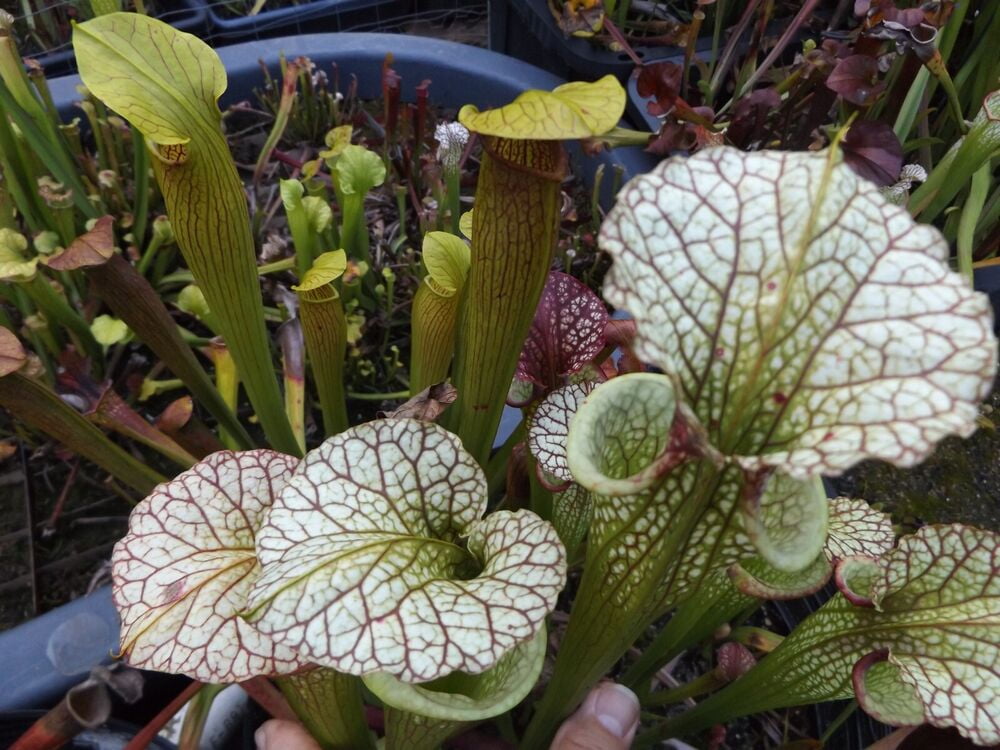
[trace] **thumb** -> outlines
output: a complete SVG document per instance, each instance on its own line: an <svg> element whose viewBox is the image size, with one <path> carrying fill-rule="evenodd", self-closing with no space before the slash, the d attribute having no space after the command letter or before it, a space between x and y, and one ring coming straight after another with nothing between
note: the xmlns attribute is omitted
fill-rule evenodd
<svg viewBox="0 0 1000 750"><path fill-rule="evenodd" d="M551 750L628 750L634 738L639 720L639 701L633 692L624 686L609 682L604 682L595 687L588 695L580 708L562 724L551 746Z"/></svg>
<svg viewBox="0 0 1000 750"><path fill-rule="evenodd" d="M320 750L320 747L302 725L295 721L271 719L265 722L256 732L254 737L257 750Z"/></svg>

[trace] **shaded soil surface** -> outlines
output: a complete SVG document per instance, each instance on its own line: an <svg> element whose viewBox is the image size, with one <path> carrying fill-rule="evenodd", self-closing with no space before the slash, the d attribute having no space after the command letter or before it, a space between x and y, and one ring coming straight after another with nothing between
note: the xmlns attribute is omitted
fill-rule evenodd
<svg viewBox="0 0 1000 750"><path fill-rule="evenodd" d="M49 445L25 443L23 455L20 449L0 464L0 631L86 593L93 586L106 582L106 561L116 540L124 533L131 506L127 499L104 482L101 470L82 461L74 474L75 459L65 461L55 456ZM6 415L0 412L0 428L10 428ZM63 502L63 511L50 523L61 497ZM34 533L28 536L29 525Z"/></svg>

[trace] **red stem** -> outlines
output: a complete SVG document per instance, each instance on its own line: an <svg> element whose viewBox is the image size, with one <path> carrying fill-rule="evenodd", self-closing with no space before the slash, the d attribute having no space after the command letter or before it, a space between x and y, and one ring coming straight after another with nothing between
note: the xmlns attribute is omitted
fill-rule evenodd
<svg viewBox="0 0 1000 750"><path fill-rule="evenodd" d="M62 513L71 488L74 487L80 463L79 457L72 464L70 473L58 497L57 501L49 518L45 523L43 529L45 533L54 532Z"/></svg>
<svg viewBox="0 0 1000 750"><path fill-rule="evenodd" d="M278 688L264 677L255 677L249 680L238 683L248 696L264 709L272 718L283 719L295 721L300 721Z"/></svg>
<svg viewBox="0 0 1000 750"><path fill-rule="evenodd" d="M605 13L603 20L603 28L612 38L616 42L621 46L623 50L632 60L637 67L643 67L643 62L634 51L622 33L612 21L611 21Z"/></svg>
<svg viewBox="0 0 1000 750"><path fill-rule="evenodd" d="M744 86L744 90L748 92L752 90L753 85L768 71L803 24L811 15L820 0L806 0L805 3L785 30L774 47Z"/></svg>
<svg viewBox="0 0 1000 750"><path fill-rule="evenodd" d="M125 745L124 750L145 750L160 731L170 720L204 685L197 681L193 681L180 693L149 722Z"/></svg>

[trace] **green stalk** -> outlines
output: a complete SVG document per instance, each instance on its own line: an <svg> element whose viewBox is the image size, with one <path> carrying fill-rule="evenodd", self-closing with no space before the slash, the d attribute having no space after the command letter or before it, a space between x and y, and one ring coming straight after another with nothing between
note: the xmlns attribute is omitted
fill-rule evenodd
<svg viewBox="0 0 1000 750"><path fill-rule="evenodd" d="M95 463L120 481L144 495L149 493L155 485L167 481L164 477L111 442L106 435L83 416L69 406L51 389L19 373L12 373L0 379L0 405L8 410L15 419L50 436L73 452Z"/></svg>
<svg viewBox="0 0 1000 750"><path fill-rule="evenodd" d="M749 606L756 604L758 600L740 593L726 581L724 586L703 587L696 596L691 597L682 602L669 620L619 680L641 696L648 690L651 678L662 666L679 654L710 637L721 625L730 621Z"/></svg>
<svg viewBox="0 0 1000 750"><path fill-rule="evenodd" d="M727 681L719 677L713 669L679 686L651 694L643 703L644 706L665 706L673 704L711 692L725 685Z"/></svg>
<svg viewBox="0 0 1000 750"><path fill-rule="evenodd" d="M0 11L0 78L6 86L15 101L38 122L47 119L41 103L34 96L21 56L18 52L13 34L13 17L5 11Z"/></svg>
<svg viewBox="0 0 1000 750"><path fill-rule="evenodd" d="M325 437L330 437L346 429L349 425L347 414L344 387L344 362L346 351L347 324L340 298L332 283L310 290L301 290L297 292L300 303L299 315L306 344L306 350L316 384L322 412Z"/></svg>
<svg viewBox="0 0 1000 750"><path fill-rule="evenodd" d="M672 603L678 560L685 549L691 534L711 505L722 478L721 472L707 461L699 461L695 478L688 486L694 488L682 502L664 501L657 485L636 495L611 498L595 498L595 513L590 530L590 542L581 583L573 604L569 624L559 650L551 679L524 736L522 749L546 748L559 723L583 698L592 685L604 675L661 612ZM642 559L642 566L634 565L621 572L621 549L636 548L637 539L644 539L644 550L631 550L630 559ZM626 523L603 520L597 509L600 502L617 503L615 515L630 520ZM670 522L666 528L656 520L670 512ZM661 529L657 536L647 532L652 528Z"/></svg>
<svg viewBox="0 0 1000 750"><path fill-rule="evenodd" d="M435 719L418 715L408 711L387 707L385 711L385 741L384 750L438 750L445 741L469 725L469 722L454 722Z"/></svg>
<svg viewBox="0 0 1000 750"><path fill-rule="evenodd" d="M51 285L48 279L41 274L37 274L29 281L24 283L24 288L36 306L50 323L57 324L67 329L83 353L92 360L92 366L98 371L103 371L104 363L104 352L100 344L95 340L88 324Z"/></svg>
<svg viewBox="0 0 1000 750"><path fill-rule="evenodd" d="M150 265L157 252L164 243L164 239L161 235L154 233L142 254L136 267L139 274L146 277Z"/></svg>
<svg viewBox="0 0 1000 750"><path fill-rule="evenodd" d="M301 450L305 453L305 357L302 326L298 319L292 319L283 323L278 332L281 351L285 392L285 410Z"/></svg>
<svg viewBox="0 0 1000 750"><path fill-rule="evenodd" d="M349 257L367 264L371 267L370 245L367 225L365 219L364 204L365 194L353 193L344 193L341 199L342 218L341 239Z"/></svg>
<svg viewBox="0 0 1000 750"><path fill-rule="evenodd" d="M293 62L287 64L284 73L282 92L279 104L272 127L258 157L253 173L252 181L255 186L259 183L261 176L269 161L272 153L286 130L290 114L295 101L299 66Z"/></svg>
<svg viewBox="0 0 1000 750"><path fill-rule="evenodd" d="M446 294L447 290L436 284L428 277L420 285L413 299L411 317L411 351L410 378L411 394L415 395L425 388L447 379L455 347L455 330L461 296L457 293Z"/></svg>
<svg viewBox="0 0 1000 750"><path fill-rule="evenodd" d="M216 338L211 340L206 350L207 355L211 358L215 367L215 387L230 411L235 412L237 405L240 380L238 368L227 346L220 340ZM237 436L231 433L226 429L221 429L221 435L222 443L229 449L238 450L238 443Z"/></svg>
<svg viewBox="0 0 1000 750"><path fill-rule="evenodd" d="M276 682L292 708L323 750L368 750L376 747L366 724L360 677L340 673L329 668L318 668L307 672L276 678Z"/></svg>
<svg viewBox="0 0 1000 750"><path fill-rule="evenodd" d="M316 236L313 230L303 201L304 187L299 180L281 180L281 196L295 252L296 266L300 280L304 277L307 271L311 268L316 257Z"/></svg>
<svg viewBox="0 0 1000 750"><path fill-rule="evenodd" d="M201 157L171 166L155 158L153 164L177 241L185 260L217 319L223 337L232 354L255 411L273 448L292 455L300 455L297 442L285 414L283 400L272 369L270 347L265 326L255 259L256 254L249 226L249 215L241 183L221 132L205 133Z"/></svg>
<svg viewBox="0 0 1000 750"><path fill-rule="evenodd" d="M908 205L911 214L925 222L931 222L949 205L952 200L972 179L974 174L992 158L1000 153L1000 91L996 91L987 98L967 134L935 167L924 183L912 193Z"/></svg>
<svg viewBox="0 0 1000 750"><path fill-rule="evenodd" d="M16 205L6 185L7 180L4 175L4 170L2 165L0 165L0 229L16 229L15 213Z"/></svg>
<svg viewBox="0 0 1000 750"><path fill-rule="evenodd" d="M258 266L258 275L262 276L272 273L276 273L290 270L295 267L295 258L284 258L282 259Z"/></svg>
<svg viewBox="0 0 1000 750"><path fill-rule="evenodd" d="M451 227L450 231L457 236L462 236L459 225L461 214L461 207L460 203L461 195L460 184L461 170L459 166L446 165L444 171L448 210L450 215Z"/></svg>
<svg viewBox="0 0 1000 750"><path fill-rule="evenodd" d="M106 262L82 267L97 294L119 318L123 320L142 342L153 351L175 376L181 379L201 405L211 413L227 433L234 437L234 446L240 449L253 448L253 441L234 415L233 408L225 402L185 341L160 297L148 282L121 256L112 252ZM54 261L52 267L62 267Z"/></svg>
<svg viewBox="0 0 1000 750"><path fill-rule="evenodd" d="M656 747L663 739L691 735L740 716L755 713L780 705L789 707L788 702L781 700L783 684L781 677L782 662L771 655L759 662L753 670L683 713L641 734L636 740L635 748Z"/></svg>
<svg viewBox="0 0 1000 750"><path fill-rule="evenodd" d="M402 400L410 397L410 390L404 390L400 391L368 393L363 392L347 391L346 395L353 400L369 401L374 402L379 401Z"/></svg>
<svg viewBox="0 0 1000 750"><path fill-rule="evenodd" d="M215 698L228 686L220 685L205 684L189 702L181 728L178 746L181 750L193 750L199 747L207 718Z"/></svg>
<svg viewBox="0 0 1000 750"><path fill-rule="evenodd" d="M740 626L732 630L729 635L728 640L742 644L750 648L769 653L780 645L784 637L766 629L754 626Z"/></svg>
<svg viewBox="0 0 1000 750"><path fill-rule="evenodd" d="M40 120L36 118L18 102L5 83L0 82L0 107L8 113L32 151L33 157L38 159L59 181L72 190L73 200L79 210L88 218L96 218L100 212L89 200L87 191L71 158L67 148L54 124L49 121L37 100L32 95L31 99L38 107Z"/></svg>
<svg viewBox="0 0 1000 750"><path fill-rule="evenodd" d="M0 172L18 210L32 233L37 233L46 228L44 204L18 157L21 150L18 146L18 140L6 116L0 116Z"/></svg>
<svg viewBox="0 0 1000 750"><path fill-rule="evenodd" d="M458 391L457 401L445 415L446 426L461 437L467 450L485 466L521 348L532 321L551 262L559 220L560 184L566 170L566 155L559 141L528 141L485 137L473 219L472 259L462 306L453 381Z"/></svg>
<svg viewBox="0 0 1000 750"><path fill-rule="evenodd" d="M991 181L991 173L990 164L986 163L977 170L971 180L969 193L961 212L957 236L957 253L960 272L967 278L971 285L973 281L973 259L975 230L985 204Z"/></svg>
<svg viewBox="0 0 1000 750"><path fill-rule="evenodd" d="M154 151L153 167L181 253L218 321L255 411L273 449L299 456L300 452L284 409L283 398L274 372L256 265L256 253L245 193L221 128L221 114L215 101L225 86L225 72L216 54L204 43L157 20L137 14L112 13L75 26L73 40L82 79L95 95L139 127ZM151 69L146 61L153 52L178 58L178 64ZM176 45L184 45L184 54L178 57ZM156 119L142 113L157 112Z"/></svg>

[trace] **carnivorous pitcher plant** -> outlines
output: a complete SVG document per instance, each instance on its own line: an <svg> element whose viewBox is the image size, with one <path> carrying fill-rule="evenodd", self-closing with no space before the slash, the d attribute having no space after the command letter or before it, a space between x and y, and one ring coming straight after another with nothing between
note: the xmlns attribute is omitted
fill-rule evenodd
<svg viewBox="0 0 1000 750"><path fill-rule="evenodd" d="M449 232L427 232L422 239L424 276L412 299L411 401L403 410L352 426L344 406L343 367L348 330L344 273L372 260L363 210L366 191L386 178L381 156L356 145L331 146L332 182L343 212L340 226L306 179L281 186L298 262L294 320L284 329L286 389L304 388L303 343L324 415L321 441L306 442L301 390L283 402L266 333L245 199L223 137L216 100L227 84L221 64L208 45L141 15L111 13L76 27L76 48L84 84L144 134L175 237L270 444L256 449L235 418L218 420L231 450L200 451L197 462L167 482L123 452L80 451L122 471L147 497L136 506L112 558L114 599L122 618L121 657L131 664L217 684L240 683L259 696L278 689L325 748L432 748L486 721L517 748L546 748L561 721L599 679L609 675L630 684L651 709L714 692L693 708L646 724L638 741L646 746L749 713L853 696L862 708L887 724L953 727L978 744L1000 743L1000 539L993 533L959 525L926 527L897 541L888 517L856 497L828 500L821 480L868 458L914 467L946 436L970 436L996 373L997 347L989 301L949 268L947 242L846 165L837 137L824 151L747 153L723 145L668 159L625 185L600 227L598 245L613 261L600 296L552 264L567 156L561 141L602 136L617 127L625 93L613 78L528 92L495 111L463 107L458 120L483 147L472 216L459 218L459 173L447 175ZM728 629L731 621L765 601L817 593L832 580L838 592L788 636ZM656 692L650 678L669 658L715 637L718 663L687 685ZM12 334L0 337L0 403L32 393L29 357ZM127 276L106 222L99 224L99 259L79 263L105 288ZM491 453L505 401L521 408L524 424L506 444ZM182 374L228 414L191 356ZM383 710L384 739L368 727L365 702ZM450 378L457 395L433 403L435 388ZM171 353L183 343L164 335L158 346ZM148 65L150 48L165 56L166 65Z"/></svg>

